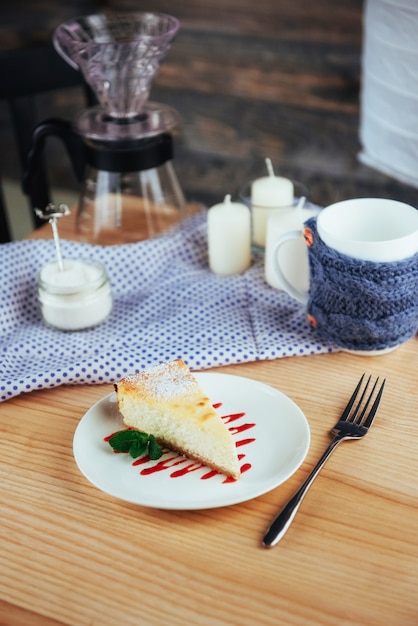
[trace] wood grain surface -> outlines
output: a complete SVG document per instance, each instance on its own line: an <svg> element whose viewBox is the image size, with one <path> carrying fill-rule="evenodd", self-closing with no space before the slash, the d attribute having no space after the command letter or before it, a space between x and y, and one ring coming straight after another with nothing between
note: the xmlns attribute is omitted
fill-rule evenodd
<svg viewBox="0 0 418 626"><path fill-rule="evenodd" d="M418 457L417 401L418 341L418 336L385 356L368 357L342 353L296 357L219 368L215 370L264 382L288 395L303 410L311 429L311 445L304 463L283 485L250 501L233 506L201 511L167 511L132 505L104 494L88 482L77 468L71 447L76 426L90 406L113 390L112 385L60 387L19 396L0 405L2 436L0 440L0 518L3 540L0 547L0 624L7 626L64 624L70 626L123 624L231 626L285 625L294 626L416 626L418 619L418 537L417 533ZM284 539L272 550L263 549L260 541L274 516L305 478L329 442L329 431L344 407L359 376L365 372L387 378L384 397L373 428L363 441L343 443L321 472ZM74 238L74 212L59 223L62 237ZM51 237L47 224L30 237Z"/></svg>
<svg viewBox="0 0 418 626"><path fill-rule="evenodd" d="M64 387L22 395L1 405L2 437L0 441L1 519L3 539L0 550L1 625L18 626L24 624L98 624L249 625L262 624L317 625L414 626L418 616L418 541L416 532L418 483L416 404L417 398L418 339L414 339L388 355L370 358L341 353L308 357L298 357L219 368L223 372L262 381L292 397L306 415L311 429L311 446L303 465L286 483L267 494L235 506L193 512L154 510L117 500L94 488L79 471L72 455L72 440L77 424L89 407L111 390L111 385ZM261 548L261 539L271 519L306 476L329 441L329 431L346 402L357 379L364 370L388 378L383 402L372 431L362 442L345 442L328 462L312 488L284 539L272 551Z"/></svg>

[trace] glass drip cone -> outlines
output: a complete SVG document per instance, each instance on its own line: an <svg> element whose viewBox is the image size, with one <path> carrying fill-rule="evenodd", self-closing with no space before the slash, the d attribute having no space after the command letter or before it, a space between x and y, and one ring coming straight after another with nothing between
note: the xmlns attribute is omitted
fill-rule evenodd
<svg viewBox="0 0 418 626"><path fill-rule="evenodd" d="M158 70L160 62L168 50L172 40L179 28L179 21L174 17L161 13L138 12L140 13L107 15L101 14L80 17L61 24L55 30L53 40L56 50L73 68L81 70L87 83L91 86L101 105L109 117L115 119L136 117L142 112L149 95L152 81Z"/></svg>

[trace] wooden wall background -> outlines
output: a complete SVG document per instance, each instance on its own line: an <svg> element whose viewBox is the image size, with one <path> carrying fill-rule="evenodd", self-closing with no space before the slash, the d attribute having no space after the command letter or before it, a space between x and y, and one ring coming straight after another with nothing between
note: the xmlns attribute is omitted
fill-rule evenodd
<svg viewBox="0 0 418 626"><path fill-rule="evenodd" d="M223 198L226 193L235 194L240 185L250 174L252 166L269 155L278 172L307 184L311 200L323 205L341 199L358 196L392 197L418 206L417 191L374 171L358 162L359 94L361 75L361 56L363 0L208 0L125 0L57 2L24 2L17 0L12 7L0 9L0 47L39 45L52 36L53 28L64 19L81 14L115 9L120 11L149 10L171 13L181 20L180 31L160 69L152 91L152 99L169 104L179 111L182 121L175 137L175 168L188 200L204 202L209 206ZM84 104L78 89L71 89L59 94L43 94L38 101L38 121L54 115L72 119ZM0 168L4 175L16 174L17 166L11 145L7 111L2 107L0 111ZM49 159L53 183L61 186L78 188L60 144L48 148L52 155Z"/></svg>

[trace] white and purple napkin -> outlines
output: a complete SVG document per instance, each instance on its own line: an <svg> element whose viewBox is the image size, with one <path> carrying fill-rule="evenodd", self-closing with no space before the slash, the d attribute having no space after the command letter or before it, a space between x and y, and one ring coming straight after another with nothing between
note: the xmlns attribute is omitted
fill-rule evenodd
<svg viewBox="0 0 418 626"><path fill-rule="evenodd" d="M114 303L111 317L98 327L89 330L66 332L48 328L43 322L36 296L36 277L43 265L55 259L54 241L30 240L0 245L1 290L0 311L0 400L4 401L23 392L54 387L63 384L110 383L153 364L179 357L183 358L191 370L202 370L223 365L301 355L318 354L336 350L333 346L322 343L307 323L305 308L283 292L271 288L264 280L264 259L261 255L254 259L251 268L242 275L222 277L212 274L208 268L206 216L205 211L189 220L187 224L166 236L132 244L105 247L66 241L61 242L63 257L82 258L96 258L105 264L111 281Z"/></svg>

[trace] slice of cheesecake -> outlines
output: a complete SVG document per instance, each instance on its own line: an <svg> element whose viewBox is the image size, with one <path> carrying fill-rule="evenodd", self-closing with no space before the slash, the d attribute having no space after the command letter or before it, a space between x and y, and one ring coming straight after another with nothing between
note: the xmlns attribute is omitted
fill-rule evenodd
<svg viewBox="0 0 418 626"><path fill-rule="evenodd" d="M126 426L152 434L160 444L178 452L219 472L236 479L240 478L240 470L233 437L192 374L185 363L180 358L148 368L137 374L123 378L115 386L119 408Z"/></svg>

